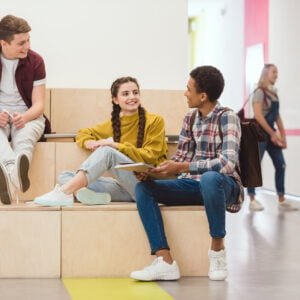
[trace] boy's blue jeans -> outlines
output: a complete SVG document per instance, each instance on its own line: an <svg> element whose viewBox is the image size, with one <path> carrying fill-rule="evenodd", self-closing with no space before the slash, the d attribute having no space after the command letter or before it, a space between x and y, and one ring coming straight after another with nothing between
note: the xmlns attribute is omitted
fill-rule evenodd
<svg viewBox="0 0 300 300"><path fill-rule="evenodd" d="M151 253L154 254L161 249L169 249L166 237L162 218L158 203L169 205L204 205L209 223L210 235L214 238L222 238L226 235L225 226L225 218L226 204L235 202L240 192L240 189L234 178L214 171L209 171L202 175L200 181L189 179L161 180L147 181L138 183L135 188L137 207L143 224L150 243Z"/></svg>

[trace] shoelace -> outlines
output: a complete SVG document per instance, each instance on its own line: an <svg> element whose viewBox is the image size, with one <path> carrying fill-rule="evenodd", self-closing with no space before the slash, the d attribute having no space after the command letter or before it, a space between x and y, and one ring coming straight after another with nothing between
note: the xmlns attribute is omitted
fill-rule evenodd
<svg viewBox="0 0 300 300"><path fill-rule="evenodd" d="M212 269L216 270L220 270L224 269L225 265L225 260L222 258L214 258L212 261Z"/></svg>
<svg viewBox="0 0 300 300"><path fill-rule="evenodd" d="M15 160L11 159L12 160L5 160L2 162L4 165L6 167L11 164L15 164Z"/></svg>
<svg viewBox="0 0 300 300"><path fill-rule="evenodd" d="M19 205L19 199L18 188L16 187L11 179L12 178L12 174L9 170L8 173L9 185L13 186L13 191L11 188L11 193L13 200L15 200L17 205Z"/></svg>
<svg viewBox="0 0 300 300"><path fill-rule="evenodd" d="M151 265L144 268L144 270L146 270L150 269L157 264L158 264L159 260L159 258L156 258L151 264Z"/></svg>

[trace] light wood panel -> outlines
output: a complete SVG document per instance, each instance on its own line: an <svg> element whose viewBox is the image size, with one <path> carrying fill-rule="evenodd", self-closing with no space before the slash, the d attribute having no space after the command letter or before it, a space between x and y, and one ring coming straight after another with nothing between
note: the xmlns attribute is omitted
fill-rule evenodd
<svg viewBox="0 0 300 300"><path fill-rule="evenodd" d="M149 111L161 115L165 121L166 135L178 135L180 132L184 116L188 109L187 101L183 94L185 91L177 90L142 90L141 93L142 105Z"/></svg>
<svg viewBox="0 0 300 300"><path fill-rule="evenodd" d="M127 277L131 271L144 267L153 260L144 230L134 204L123 204L108 205L95 207L79 206L62 209L62 277ZM206 216L204 210L199 207L183 207L177 208L162 208L167 233L170 246L183 276L207 276L208 266L207 253L210 241Z"/></svg>
<svg viewBox="0 0 300 300"><path fill-rule="evenodd" d="M78 146L76 143L64 142L58 142L60 143L56 143L56 163L55 178L57 179L59 175L60 174L64 171L73 171L77 170L81 163L89 156L91 152L90 151L86 151Z"/></svg>
<svg viewBox="0 0 300 300"><path fill-rule="evenodd" d="M81 128L90 127L100 122L107 120L110 116L112 107L110 94L108 90L94 89L51 89L51 121L54 132L61 133L77 132Z"/></svg>
<svg viewBox="0 0 300 300"><path fill-rule="evenodd" d="M20 200L31 200L35 197L51 190L55 183L55 143L37 143L33 156L32 162L30 166L29 172L29 176L31 185L28 191L24 193L19 193Z"/></svg>
<svg viewBox="0 0 300 300"><path fill-rule="evenodd" d="M53 130L58 133L73 132L77 132L79 128L90 127L100 122L110 119L112 107L110 92L106 89L51 89L51 119ZM153 90L142 90L141 94L142 104L149 112L155 113L160 115L165 119L166 127L166 134L178 135L180 131L184 115L188 110L186 99L183 95L183 91Z"/></svg>
<svg viewBox="0 0 300 300"><path fill-rule="evenodd" d="M60 252L61 244L60 233L61 211L53 209L48 210L35 208L32 209L27 205L23 211L22 206L15 207L13 206L0 206L0 247L1 251L0 260L0 278L60 278Z"/></svg>

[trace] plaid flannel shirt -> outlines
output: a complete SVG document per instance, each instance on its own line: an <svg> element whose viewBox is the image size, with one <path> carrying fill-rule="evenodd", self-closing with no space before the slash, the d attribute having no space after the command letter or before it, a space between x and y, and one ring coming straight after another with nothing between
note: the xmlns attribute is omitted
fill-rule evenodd
<svg viewBox="0 0 300 300"><path fill-rule="evenodd" d="M224 109L218 101L213 110L205 117L202 117L198 111L191 131L191 127L190 123L193 110L187 113L184 119L176 152L172 160L179 162L190 162L189 173L183 173L178 178L190 178L199 181L202 174L208 171L216 171L234 177L240 186L241 192L237 203L242 203L244 197L243 188L240 177L235 168L239 168L239 150L241 135L241 130L239 118L233 111L229 110L223 113L220 120L223 140L219 133L219 115Z"/></svg>

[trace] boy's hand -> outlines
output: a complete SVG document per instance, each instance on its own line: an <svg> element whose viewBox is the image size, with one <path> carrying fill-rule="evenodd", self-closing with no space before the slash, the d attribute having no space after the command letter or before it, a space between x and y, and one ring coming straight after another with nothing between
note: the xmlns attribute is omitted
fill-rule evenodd
<svg viewBox="0 0 300 300"><path fill-rule="evenodd" d="M134 172L134 174L139 181L146 181L151 179L151 178L148 173L144 172Z"/></svg>
<svg viewBox="0 0 300 300"><path fill-rule="evenodd" d="M17 112L16 111L13 115L12 122L17 129L23 128L27 122L23 115Z"/></svg>
<svg viewBox="0 0 300 300"><path fill-rule="evenodd" d="M182 173L188 173L189 171L189 163L187 162L175 162L171 160L168 160L164 162L157 167L150 170L149 169L149 174L171 175L176 175Z"/></svg>
<svg viewBox="0 0 300 300"><path fill-rule="evenodd" d="M0 112L0 128L2 128L6 127L7 123L8 125L9 119L9 115L5 112Z"/></svg>

